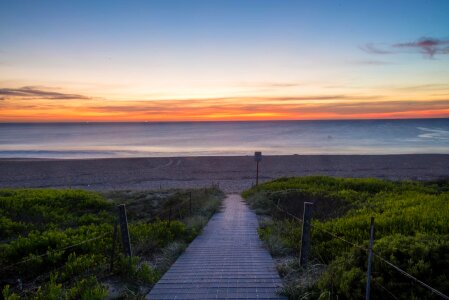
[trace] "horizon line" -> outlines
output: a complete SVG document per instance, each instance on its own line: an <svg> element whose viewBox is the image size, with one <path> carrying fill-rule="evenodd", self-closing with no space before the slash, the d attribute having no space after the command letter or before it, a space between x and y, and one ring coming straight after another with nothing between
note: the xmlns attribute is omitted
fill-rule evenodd
<svg viewBox="0 0 449 300"><path fill-rule="evenodd" d="M235 123L239 122L244 123L271 122L296 122L319 121L379 121L383 120L386 121L409 120L422 120L445 119L449 119L449 115L448 117L426 117L404 118L360 118L350 119L352 118L344 119L290 119L286 120L278 119L270 120L272 119L262 120L192 120L170 121L27 121L29 122L20 121L14 122L0 121L0 124L71 124L90 123L97 124L120 123L127 124L133 123L137 124L138 123Z"/></svg>

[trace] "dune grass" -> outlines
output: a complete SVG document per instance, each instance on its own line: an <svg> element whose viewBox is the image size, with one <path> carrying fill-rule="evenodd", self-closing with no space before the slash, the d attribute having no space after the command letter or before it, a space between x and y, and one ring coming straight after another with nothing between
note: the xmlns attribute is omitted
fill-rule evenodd
<svg viewBox="0 0 449 300"><path fill-rule="evenodd" d="M101 194L79 190L23 189L0 189L0 278L3 297L7 299L74 299L141 298L170 266L187 245L200 231L211 215L219 208L223 194L217 188L196 190L177 190L132 192L124 191ZM109 270L112 247L113 225L117 217L116 204L126 204L133 255L131 261L122 254L120 240L117 245L113 271ZM189 204L192 195L192 214Z"/></svg>
<svg viewBox="0 0 449 300"><path fill-rule="evenodd" d="M449 191L449 181L429 182L404 181L400 182L374 179L355 179L316 176L312 177L284 178L263 184L242 193L250 205L260 214L266 215L260 225L259 234L271 252L279 260L278 269L285 280L285 293L292 299L362 299L365 292L367 252L326 233L330 232L354 244L368 248L370 217L375 216L375 235L374 252L392 262L409 273L445 293L449 294ZM372 282L372 299L439 299L436 295L402 275L378 259L373 260ZM276 205L301 219L304 201L314 202L314 215L312 233L312 262L305 270L298 265L297 258L300 250L301 232L301 223L277 209Z"/></svg>

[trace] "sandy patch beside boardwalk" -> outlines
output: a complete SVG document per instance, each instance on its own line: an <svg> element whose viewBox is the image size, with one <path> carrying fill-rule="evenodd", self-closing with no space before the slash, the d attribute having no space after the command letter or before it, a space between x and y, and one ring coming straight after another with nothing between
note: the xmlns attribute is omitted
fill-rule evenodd
<svg viewBox="0 0 449 300"><path fill-rule="evenodd" d="M185 157L163 158L131 158L52 160L32 159L0 159L0 187L54 187L58 188L67 187L97 190L134 189L134 190L168 188L200 187L209 186L213 183L219 183L220 187L227 192L239 192L251 186L255 180L255 164L252 156L241 156L223 157ZM287 176L319 175L327 175L345 177L371 177L395 179L407 179L430 180L449 178L449 154L414 154L412 155L302 155L280 156L265 156L260 165L260 175L261 181Z"/></svg>

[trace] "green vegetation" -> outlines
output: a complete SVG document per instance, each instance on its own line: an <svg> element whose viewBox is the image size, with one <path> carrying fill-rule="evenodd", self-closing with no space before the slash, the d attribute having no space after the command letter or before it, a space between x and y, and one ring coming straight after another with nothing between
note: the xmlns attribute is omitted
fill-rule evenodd
<svg viewBox="0 0 449 300"><path fill-rule="evenodd" d="M369 240L370 217L375 216L375 233L374 252L447 295L449 290L449 181L433 182L391 181L372 179L350 179L313 176L315 177L285 178L263 184L244 192L244 196L252 207L261 215L259 234L278 261L278 270L284 278L285 285L284 292L292 299L356 299L363 299L365 291L367 260L366 251L332 236L328 232L367 249ZM379 259L374 257L373 263L371 295L373 299L439 299L439 297L403 275ZM300 267L297 258L300 250L301 232L301 222L281 211L286 211L301 219L304 201L314 202L314 218L312 224L312 261L306 269Z"/></svg>
<svg viewBox="0 0 449 300"><path fill-rule="evenodd" d="M219 207L223 196L222 192L215 188L196 190L172 190L153 192L146 191L140 192L121 191L101 194L79 190L24 189L0 189L0 281L3 299L71 299L142 298L183 251L188 243L199 233L210 217ZM110 271L110 259L112 251L114 222L117 218L116 204L126 204L133 255L131 259L124 256L121 251L120 234L115 253L114 268ZM192 213L190 213L190 194L192 198Z"/></svg>

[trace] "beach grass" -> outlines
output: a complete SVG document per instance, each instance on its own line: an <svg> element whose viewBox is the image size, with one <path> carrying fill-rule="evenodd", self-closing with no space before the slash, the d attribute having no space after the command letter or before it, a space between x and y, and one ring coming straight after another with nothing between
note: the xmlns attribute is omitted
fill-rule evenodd
<svg viewBox="0 0 449 300"><path fill-rule="evenodd" d="M368 248L370 221L372 215L375 219L375 233L374 252L412 275L444 293L449 294L449 213L449 181L442 180L437 182L395 181L367 179L336 178L320 176L284 178L262 184L243 193L249 204L263 217L260 223L259 234L278 261L278 270L285 280L284 292L292 299L315 299L319 298L332 299L364 299L367 265L367 252L360 248ZM376 257L373 262L371 295L373 299L436 299L436 295L413 280L404 276ZM294 217L302 218L303 202L313 202L312 238L310 263L304 268L299 266L298 259L300 248L302 223Z"/></svg>
<svg viewBox="0 0 449 300"><path fill-rule="evenodd" d="M75 299L136 298L143 297L157 281L201 230L208 220L219 207L224 194L216 188L193 190L129 191L119 191L102 194L80 190L28 189L0 189L0 261L2 293L5 299ZM126 204L133 258L129 259L122 254L120 238L116 247L113 270L110 270L114 223L117 218L117 204Z"/></svg>

